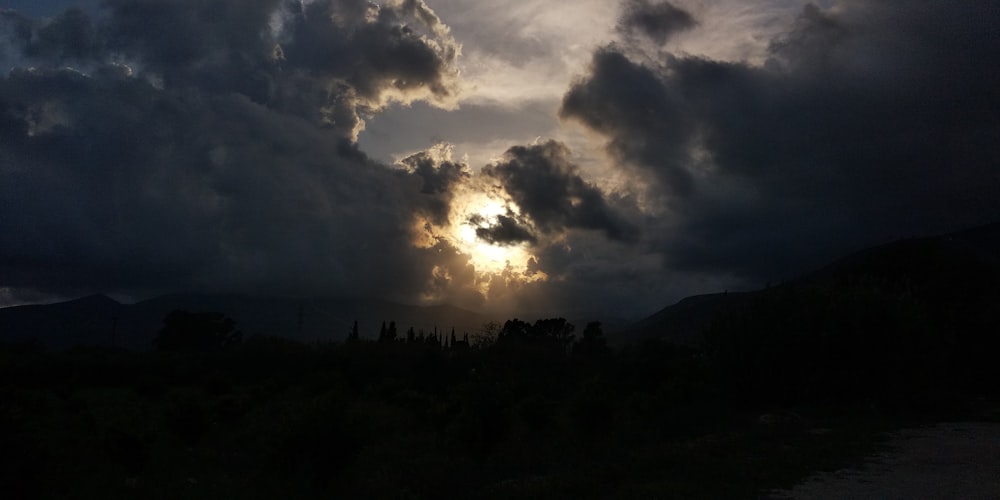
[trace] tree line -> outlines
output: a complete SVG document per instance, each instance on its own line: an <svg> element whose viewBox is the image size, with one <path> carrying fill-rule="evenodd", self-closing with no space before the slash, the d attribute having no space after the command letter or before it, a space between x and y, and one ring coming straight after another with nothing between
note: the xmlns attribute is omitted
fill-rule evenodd
<svg viewBox="0 0 1000 500"><path fill-rule="evenodd" d="M493 321L485 323L481 329L472 336L467 332L457 335L454 326L448 335L436 328L431 333L410 326L404 336L399 336L396 321L382 322L378 335L374 342L382 344L389 343L415 344L448 349L462 350L474 348L483 349L492 347L531 346L566 353L575 352L579 354L594 357L606 354L609 350L600 322L594 321L587 324L579 338L574 333L577 327L563 318L549 318L537 320L533 323L514 318L501 323ZM215 352L239 345L244 339L242 331L238 330L236 321L220 312L175 310L167 314L159 331L153 342L156 349L163 351L188 352ZM345 343L369 342L360 336L358 321L355 320L345 339Z"/></svg>

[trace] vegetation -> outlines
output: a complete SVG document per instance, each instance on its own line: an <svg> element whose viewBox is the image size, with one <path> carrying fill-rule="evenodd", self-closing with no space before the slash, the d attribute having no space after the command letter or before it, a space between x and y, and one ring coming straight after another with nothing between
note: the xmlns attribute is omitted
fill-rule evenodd
<svg viewBox="0 0 1000 500"><path fill-rule="evenodd" d="M708 350L733 398L779 405L804 402L828 404L859 402L886 407L939 411L953 407L959 401L993 392L1000 377L1000 366L991 359L1000 348L1000 271L995 265L938 239L904 241L857 255L812 278L758 292L746 306L716 318L705 333Z"/></svg>
<svg viewBox="0 0 1000 500"><path fill-rule="evenodd" d="M344 343L304 344L276 338L240 338L235 322L221 314L175 311L166 317L152 353L90 348L49 354L31 345L6 345L0 349L0 489L12 498L756 498L766 489L787 486L814 470L841 468L877 446L879 431L904 424L995 411L1000 367L992 359L1000 345L996 268L932 245L928 248L864 255L815 278L771 288L716 318L705 331L705 344L685 347L651 339L616 351L608 348L600 323L589 323L581 332L562 318L485 324L480 332L423 332L387 321L376 340L361 339L355 322Z"/></svg>
<svg viewBox="0 0 1000 500"><path fill-rule="evenodd" d="M781 292L713 328L714 347L704 350L651 341L616 352L606 347L599 323L590 323L576 340L573 325L559 319L486 325L483 338L416 333L392 340L389 325L382 340L309 345L273 338L233 339L234 325L221 315L170 313L155 353L81 349L66 353L44 353L29 346L7 346L0 355L3 488L17 498L105 498L109 496L156 498L390 497L395 498L555 498L750 498L764 488L787 485L812 470L839 466L874 446L873 434L915 398L919 369L904 370L907 363L942 363L920 347L935 342L907 297L864 295L815 311L831 299L818 293ZM799 339L796 327L828 316L851 327L866 311L890 307L881 340L867 340L864 349L850 349L854 337L840 339L829 323L811 340ZM726 326L738 323L752 329L781 324L764 343L740 342ZM880 349L912 331L919 333L899 358L885 363ZM789 302L797 304L797 314L779 322L774 315ZM874 414L871 407L888 401L894 404ZM191 329L185 336L175 331L179 322ZM945 387L932 386L929 398Z"/></svg>

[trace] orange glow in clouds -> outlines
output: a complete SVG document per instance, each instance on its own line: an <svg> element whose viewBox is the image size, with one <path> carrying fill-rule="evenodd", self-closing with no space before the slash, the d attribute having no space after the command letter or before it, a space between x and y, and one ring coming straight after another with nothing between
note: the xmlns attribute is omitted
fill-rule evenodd
<svg viewBox="0 0 1000 500"><path fill-rule="evenodd" d="M538 269L537 257L532 254L532 245L527 242L516 242L509 244L495 244L481 238L476 231L480 229L488 229L497 225L501 216L520 218L520 208L500 187L471 174L450 187L452 194L446 225L439 225L419 215L414 221L415 236L414 245L420 248L430 249L445 244L460 254L460 260L465 259L461 267L472 266L472 274L454 268L455 263L434 266L432 284L423 299L433 302L448 294L447 289L453 290L469 287L479 292L486 300L497 299L524 284L548 280L550 276ZM452 145L441 143L423 152L436 163L452 162ZM402 168L412 170L412 166L404 162L396 163Z"/></svg>
<svg viewBox="0 0 1000 500"><path fill-rule="evenodd" d="M452 209L452 225L448 230L454 245L461 251L471 257L471 264L475 267L477 274L501 273L507 269L521 273L527 273L529 260L532 256L526 243L520 243L512 245L499 245L490 243L479 238L476 231L480 226L484 228L496 223L498 216L505 215L509 212L518 213L515 206L481 192L467 194L454 201ZM475 216L479 216L483 222L477 225L470 220Z"/></svg>
<svg viewBox="0 0 1000 500"><path fill-rule="evenodd" d="M442 240L448 243L469 260L468 264L474 268L475 282L472 286L488 299L492 296L491 291L497 284L495 280L502 280L505 289L527 283L547 280L548 276L543 272L533 268L531 261L535 259L529 243L517 243L509 245L494 244L484 240L477 235L477 229L489 227L497 223L498 216L519 213L518 206L497 194L478 189L473 182L460 187L452 200L448 226L444 227L437 226L422 219L416 221L419 230L416 245L425 248L432 247ZM452 276L438 268L436 278Z"/></svg>

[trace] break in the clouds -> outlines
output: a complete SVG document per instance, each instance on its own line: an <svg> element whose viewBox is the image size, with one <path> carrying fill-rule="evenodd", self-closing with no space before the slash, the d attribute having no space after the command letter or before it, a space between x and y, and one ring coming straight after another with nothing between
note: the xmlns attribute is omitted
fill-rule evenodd
<svg viewBox="0 0 1000 500"><path fill-rule="evenodd" d="M469 307L516 307L527 299L537 306L556 291L550 283L574 278L553 270L535 255L569 238L572 231L602 231L616 240L633 231L604 199L605 193L581 179L567 149L555 142L511 149L506 160L485 173L452 158L444 143L387 165L371 159L356 143L367 119L393 104L423 103L451 110L463 90L458 66L462 46L430 6L418 0L399 0L380 4L356 0L293 2L274 0L235 1L109 0L98 17L74 8L38 21L8 10L2 13L3 62L10 71L0 79L0 197L5 215L0 222L0 285L9 303L40 294L68 295L97 291L137 295L179 290L236 291L267 294L382 297L411 302L450 302ZM557 198L542 200L540 191L555 189ZM553 258L552 269L570 269Z"/></svg>
<svg viewBox="0 0 1000 500"><path fill-rule="evenodd" d="M786 277L850 249L885 240L991 222L1000 218L1000 175L996 145L1000 143L1000 71L994 61L1000 60L996 8L979 1L879 2L844 1L827 10L809 4L781 35L772 39L764 65L719 61L663 51L635 56L642 49L614 43L595 52L589 72L566 93L560 114L604 135L610 155L648 183L648 191L664 211L658 247L671 267L738 274L759 279Z"/></svg>

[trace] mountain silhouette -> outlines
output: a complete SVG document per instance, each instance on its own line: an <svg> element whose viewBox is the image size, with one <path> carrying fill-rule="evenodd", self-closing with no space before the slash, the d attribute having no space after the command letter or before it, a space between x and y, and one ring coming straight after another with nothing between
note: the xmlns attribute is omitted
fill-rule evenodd
<svg viewBox="0 0 1000 500"><path fill-rule="evenodd" d="M189 294L166 295L131 304L121 304L104 295L97 295L55 304L18 306L0 309L0 342L35 342L50 350L63 350L78 346L112 346L138 351L151 350L153 339L162 327L165 316L172 310L207 311L220 312L236 321L244 336L261 335L282 337L304 342L344 340L355 321L359 322L360 338L376 338L382 321L394 321L404 330L409 327L430 332L435 328L449 332L453 328L460 333L478 331L489 318L469 311L446 305L432 306L412 306L377 300L352 299L348 300L263 297L233 294Z"/></svg>
<svg viewBox="0 0 1000 500"><path fill-rule="evenodd" d="M460 333L478 331L490 317L447 305L413 306L378 300L263 297L234 294L207 294L188 293L166 295L132 304L122 304L104 295L94 295L56 304L19 306L0 309L0 342L35 342L50 350L63 350L77 346L111 346L140 351L149 349L167 313L177 309L220 312L234 319L245 336L260 335L277 336L305 342L343 340L357 320L361 338L376 339L382 322L395 321L401 330L455 330ZM764 294L792 287L828 287L860 277L904 286L933 310L978 314L973 311L1000 306L1000 222L940 236L903 239L854 253L790 282L757 291L708 294L688 297L608 336L611 343L621 345L655 338L681 344L699 344L705 328L720 316L746 306Z"/></svg>
<svg viewBox="0 0 1000 500"><path fill-rule="evenodd" d="M42 345L56 349L63 349L77 345L110 345L117 340L116 319L121 317L124 306L116 301L104 295L94 295L65 302L43 305L27 305L0 309L0 340L7 342L36 342Z"/></svg>
<svg viewBox="0 0 1000 500"><path fill-rule="evenodd" d="M713 320L726 313L745 307L764 294L783 289L809 287L829 287L851 280L863 279L879 281L905 287L932 310L948 311L1000 307L1000 222L940 236L903 239L857 252L794 280L770 288L740 293L718 293L688 297L633 324L611 339L619 345L650 339L659 339L680 344L698 344L702 339L702 332Z"/></svg>

